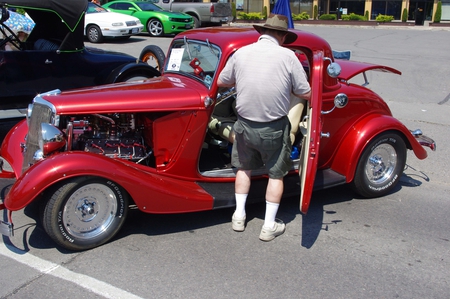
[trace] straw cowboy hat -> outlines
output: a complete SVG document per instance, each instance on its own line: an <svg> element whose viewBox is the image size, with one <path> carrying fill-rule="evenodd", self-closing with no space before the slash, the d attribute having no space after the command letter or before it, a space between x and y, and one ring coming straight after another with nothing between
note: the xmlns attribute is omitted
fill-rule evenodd
<svg viewBox="0 0 450 299"><path fill-rule="evenodd" d="M270 14L266 21L264 25L253 25L254 28L261 34L262 34L263 28L271 29L287 33L286 38L284 44L289 44L293 42L297 39L297 35L294 33L288 30L288 19L286 16L277 14Z"/></svg>

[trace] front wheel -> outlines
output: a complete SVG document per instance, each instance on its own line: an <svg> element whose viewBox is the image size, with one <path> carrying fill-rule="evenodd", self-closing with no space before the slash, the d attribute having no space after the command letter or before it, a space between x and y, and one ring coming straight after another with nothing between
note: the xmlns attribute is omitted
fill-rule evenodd
<svg viewBox="0 0 450 299"><path fill-rule="evenodd" d="M43 226L48 235L59 245L70 250L85 250L99 246L107 242L119 231L125 220L128 208L128 196L125 190L112 181L100 178L88 178L82 177L71 179L66 182L54 191L48 201L45 205L43 213Z"/></svg>
<svg viewBox="0 0 450 299"><path fill-rule="evenodd" d="M163 66L165 61L165 55L162 49L159 47L155 45L147 45L141 52L139 58L142 61L148 63L148 64L156 69L161 72Z"/></svg>
<svg viewBox="0 0 450 299"><path fill-rule="evenodd" d="M147 24L147 30L150 36L155 37L159 37L163 35L164 34L163 25L160 20L154 19L150 19Z"/></svg>
<svg viewBox="0 0 450 299"><path fill-rule="evenodd" d="M103 36L101 31L99 27L95 25L91 25L87 28L86 33L87 37L90 42L93 43L101 43L103 40Z"/></svg>
<svg viewBox="0 0 450 299"><path fill-rule="evenodd" d="M406 146L403 138L396 133L390 132L386 132L379 135L372 140L364 150L361 156L356 169L355 176L352 184L355 191L359 194L367 198L383 196L391 191L399 181L404 169L406 162Z"/></svg>

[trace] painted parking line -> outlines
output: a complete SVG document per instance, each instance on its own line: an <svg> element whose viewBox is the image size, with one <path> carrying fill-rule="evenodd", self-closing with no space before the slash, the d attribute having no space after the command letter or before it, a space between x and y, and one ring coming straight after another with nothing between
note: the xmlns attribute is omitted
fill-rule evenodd
<svg viewBox="0 0 450 299"><path fill-rule="evenodd" d="M111 298L142 299L142 298L124 290L115 287L109 284L86 275L77 273L70 270L57 264L44 260L26 252L4 243L0 241L0 255L10 258L18 262L26 265L42 273L51 275L58 278L68 281L106 298Z"/></svg>

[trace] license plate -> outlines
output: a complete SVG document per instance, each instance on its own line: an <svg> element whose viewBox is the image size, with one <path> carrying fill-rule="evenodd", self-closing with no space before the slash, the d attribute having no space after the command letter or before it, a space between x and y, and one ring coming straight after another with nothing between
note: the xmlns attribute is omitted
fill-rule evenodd
<svg viewBox="0 0 450 299"><path fill-rule="evenodd" d="M191 27L191 25L190 24L186 24L185 27L186 29L190 29Z"/></svg>
<svg viewBox="0 0 450 299"><path fill-rule="evenodd" d="M132 30L133 35L135 33L139 33L139 28L135 28L133 29Z"/></svg>

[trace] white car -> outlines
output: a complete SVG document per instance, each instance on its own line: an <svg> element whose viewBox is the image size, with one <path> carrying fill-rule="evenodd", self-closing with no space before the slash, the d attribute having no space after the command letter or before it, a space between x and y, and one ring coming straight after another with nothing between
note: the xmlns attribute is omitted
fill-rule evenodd
<svg viewBox="0 0 450 299"><path fill-rule="evenodd" d="M105 37L118 38L128 38L132 35L142 32L144 26L138 18L118 13L111 12L104 8L91 2L89 2L85 17L85 25L84 29L85 35L91 43L101 43Z"/></svg>

